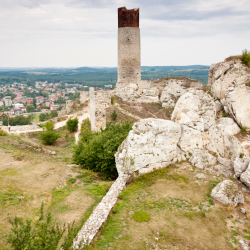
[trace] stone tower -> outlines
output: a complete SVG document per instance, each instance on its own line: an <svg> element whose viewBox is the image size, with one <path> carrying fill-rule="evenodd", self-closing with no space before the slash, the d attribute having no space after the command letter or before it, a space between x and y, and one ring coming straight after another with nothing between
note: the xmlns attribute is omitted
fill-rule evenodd
<svg viewBox="0 0 250 250"><path fill-rule="evenodd" d="M139 7L131 10L127 10L126 7L122 7L118 9L118 78L117 85L119 88L119 84L136 83L141 80L141 67L140 46L140 40L139 17Z"/></svg>

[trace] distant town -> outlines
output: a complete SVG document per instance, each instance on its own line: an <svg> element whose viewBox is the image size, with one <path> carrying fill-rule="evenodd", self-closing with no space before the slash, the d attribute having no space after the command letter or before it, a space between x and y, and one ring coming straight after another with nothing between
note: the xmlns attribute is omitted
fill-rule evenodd
<svg viewBox="0 0 250 250"><path fill-rule="evenodd" d="M37 81L30 85L32 86L28 86L28 84L15 82L9 85L0 85L0 111L2 115L20 115L25 113L40 112L56 111L61 110L63 106L66 102L66 100L74 100L79 97L80 93L79 91L88 90L88 86L84 86L77 84L69 84L62 82L52 83Z"/></svg>

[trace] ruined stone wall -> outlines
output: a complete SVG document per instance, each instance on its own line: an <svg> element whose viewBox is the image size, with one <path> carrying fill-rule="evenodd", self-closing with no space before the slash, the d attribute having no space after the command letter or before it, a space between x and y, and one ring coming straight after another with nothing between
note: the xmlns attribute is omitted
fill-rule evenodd
<svg viewBox="0 0 250 250"><path fill-rule="evenodd" d="M111 103L111 98L110 93L101 89L95 90L92 86L89 90L89 95L90 103L89 102L90 113L91 131L97 131L101 129L99 128L105 129L106 127L106 109Z"/></svg>
<svg viewBox="0 0 250 250"><path fill-rule="evenodd" d="M128 10L124 7L118 9L118 82L117 87L119 87L118 85L122 83L135 83L141 80L141 68L140 45L140 40L139 17L139 9Z"/></svg>
<svg viewBox="0 0 250 250"><path fill-rule="evenodd" d="M95 129L95 111L96 113L95 97L94 89L95 88L91 87L89 89L89 100L90 116L91 130L94 131Z"/></svg>
<svg viewBox="0 0 250 250"><path fill-rule="evenodd" d="M80 94L80 99L79 97L80 103L81 104L85 103L88 99L89 97L89 93L86 91L81 91Z"/></svg>

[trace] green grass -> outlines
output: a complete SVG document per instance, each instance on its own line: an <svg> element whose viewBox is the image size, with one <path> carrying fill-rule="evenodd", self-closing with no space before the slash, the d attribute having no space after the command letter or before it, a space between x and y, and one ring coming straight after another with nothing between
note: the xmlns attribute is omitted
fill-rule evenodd
<svg viewBox="0 0 250 250"><path fill-rule="evenodd" d="M13 206L19 206L21 204L26 202L27 201L21 190L11 189L7 189L7 190L0 192L0 203L1 207L6 208L4 207Z"/></svg>
<svg viewBox="0 0 250 250"><path fill-rule="evenodd" d="M150 220L150 214L144 211L136 211L133 216L133 219L137 222L146 222Z"/></svg>

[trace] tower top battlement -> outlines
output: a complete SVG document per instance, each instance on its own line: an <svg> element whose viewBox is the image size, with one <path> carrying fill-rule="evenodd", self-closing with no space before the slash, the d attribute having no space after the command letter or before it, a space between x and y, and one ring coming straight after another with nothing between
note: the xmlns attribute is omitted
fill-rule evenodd
<svg viewBox="0 0 250 250"><path fill-rule="evenodd" d="M122 7L118 8L118 28L127 27L135 27L139 28L139 8L136 8L129 10L125 7Z"/></svg>

